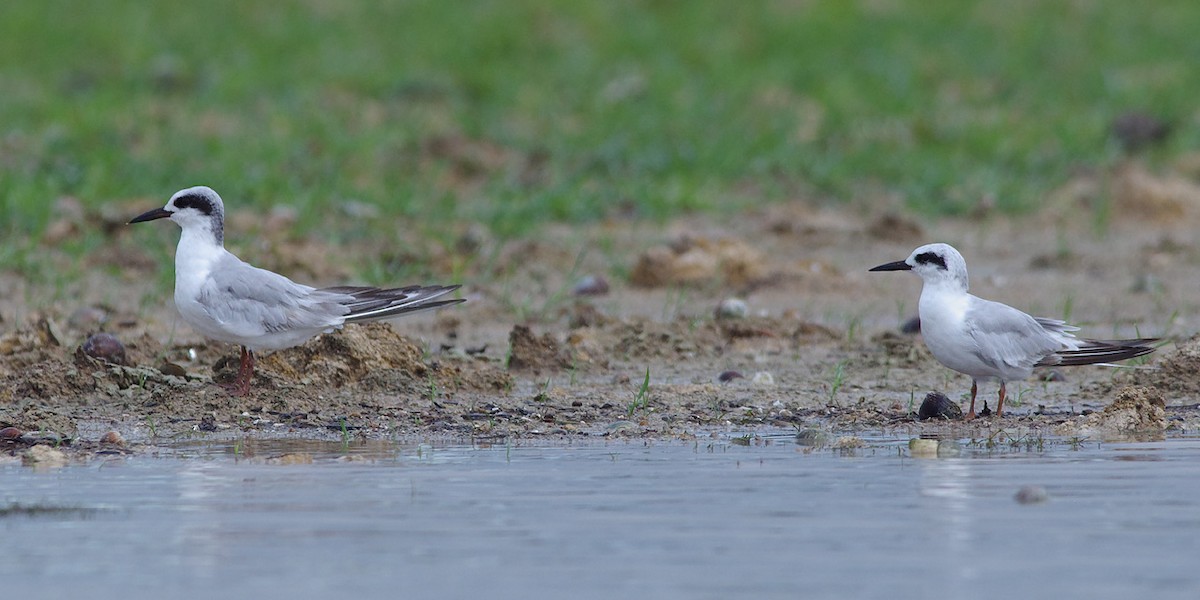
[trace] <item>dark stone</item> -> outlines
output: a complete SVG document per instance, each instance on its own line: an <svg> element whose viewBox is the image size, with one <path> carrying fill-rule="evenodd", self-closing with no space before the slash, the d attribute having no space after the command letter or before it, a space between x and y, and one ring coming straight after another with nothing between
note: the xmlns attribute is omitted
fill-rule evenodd
<svg viewBox="0 0 1200 600"><path fill-rule="evenodd" d="M947 420L961 420L963 415L961 408L942 393L936 392L930 392L924 399L918 411L918 416L919 420L935 419L935 418Z"/></svg>

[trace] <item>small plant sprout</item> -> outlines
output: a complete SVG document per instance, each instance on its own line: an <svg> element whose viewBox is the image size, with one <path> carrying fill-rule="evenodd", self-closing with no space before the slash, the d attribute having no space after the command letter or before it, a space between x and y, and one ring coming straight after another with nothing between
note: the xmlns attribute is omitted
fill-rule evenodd
<svg viewBox="0 0 1200 600"><path fill-rule="evenodd" d="M845 368L846 360L837 362L831 374L829 385L830 392L829 397L829 403L834 405L836 395L844 383Z"/></svg>
<svg viewBox="0 0 1200 600"><path fill-rule="evenodd" d="M862 320L861 316L851 316L848 320L846 335L847 342L854 342L858 335L859 331L861 328Z"/></svg>
<svg viewBox="0 0 1200 600"><path fill-rule="evenodd" d="M1030 390L1030 388L1025 386L1018 382L1016 388L1017 386L1016 394L1009 396L1008 401L1013 407L1020 407L1024 402L1024 397Z"/></svg>
<svg viewBox="0 0 1200 600"><path fill-rule="evenodd" d="M638 391L633 400L628 407L628 416L632 417L636 411L640 409L645 410L648 405L648 393L650 374L649 367L646 367L644 379Z"/></svg>

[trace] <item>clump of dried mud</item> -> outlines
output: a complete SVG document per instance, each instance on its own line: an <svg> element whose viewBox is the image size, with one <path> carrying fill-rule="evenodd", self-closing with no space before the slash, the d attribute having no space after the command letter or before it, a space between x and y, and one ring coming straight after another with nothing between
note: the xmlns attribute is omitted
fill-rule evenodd
<svg viewBox="0 0 1200 600"><path fill-rule="evenodd" d="M1155 361L1153 370L1135 372L1131 378L1135 384L1153 387L1173 396L1186 396L1191 397L1200 396L1200 335L1178 343L1173 351L1163 352L1160 358Z"/></svg>
<svg viewBox="0 0 1200 600"><path fill-rule="evenodd" d="M1126 386L1119 390L1115 399L1101 411L1066 424L1060 428L1060 433L1071 435L1098 435L1103 436L1114 435L1161 434L1167 427L1165 398L1158 389L1147 386Z"/></svg>
<svg viewBox="0 0 1200 600"><path fill-rule="evenodd" d="M660 287L670 285L694 285L704 283L719 282L733 286L741 286L764 280L769 274L764 254L739 239L684 236L667 245L653 246L640 255L630 275L630 283L644 287Z"/></svg>

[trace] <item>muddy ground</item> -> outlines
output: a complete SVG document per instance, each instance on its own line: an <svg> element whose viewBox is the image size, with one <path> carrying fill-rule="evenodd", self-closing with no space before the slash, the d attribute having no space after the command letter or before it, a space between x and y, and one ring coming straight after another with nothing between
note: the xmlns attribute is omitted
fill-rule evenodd
<svg viewBox="0 0 1200 600"><path fill-rule="evenodd" d="M7 271L0 275L0 423L9 453L44 440L88 451L215 436L503 439L511 437L640 436L671 438L781 426L853 443L853 436L880 431L972 437L1163 435L1195 431L1200 424L1200 261L1194 233L1200 225L1200 191L1185 175L1152 173L1136 164L1074 178L1037 213L1013 219L981 210L967 217L926 221L893 208L888 199L866 198L835 209L806 198L729 217L689 217L658 225L623 217L584 227L548 226L529 240L500 242L470 224L451 242L429 240L422 256L432 272L461 272L467 304L382 324L348 327L299 347L261 357L251 396L236 399L216 384L236 370L237 348L204 340L175 317L170 291L158 273L172 258L147 241L154 233L111 226L104 251L86 257L82 276L50 286ZM940 366L904 323L915 315L920 279L905 273L867 273L870 266L905 258L916 245L932 241L954 243L968 260L973 292L1046 316L1067 316L1093 338L1164 336L1161 350L1132 369L1068 368L1010 386L1004 418L920 421L914 416L927 393L937 391L963 403L971 381ZM234 202L226 240L245 259L311 284L350 283L349 260L390 251L386 241L336 246L239 216ZM90 334L110 332L124 347L123 365L94 358L80 348ZM42 242L50 266L80 260L56 253L57 232L70 234L97 216L79 213L74 220L55 224ZM143 201L104 207L104 215L135 215L148 205ZM981 389L980 402L995 398L996 386Z"/></svg>

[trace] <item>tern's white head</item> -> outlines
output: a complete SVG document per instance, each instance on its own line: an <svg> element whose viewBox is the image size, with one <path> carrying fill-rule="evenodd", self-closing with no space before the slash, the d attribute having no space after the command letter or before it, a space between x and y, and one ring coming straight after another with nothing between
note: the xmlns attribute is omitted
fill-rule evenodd
<svg viewBox="0 0 1200 600"><path fill-rule="evenodd" d="M959 252L953 247L944 243L934 243L921 246L914 250L906 260L889 263L872 268L870 271L886 271L911 270L920 276L927 285L948 285L964 292L968 290L968 276L965 261Z"/></svg>
<svg viewBox="0 0 1200 600"><path fill-rule="evenodd" d="M206 186L196 186L176 192L163 208L151 210L132 219L130 224L165 218L169 218L185 230L201 232L208 231L212 239L217 245L223 245L223 221L224 211L222 199L215 191Z"/></svg>

